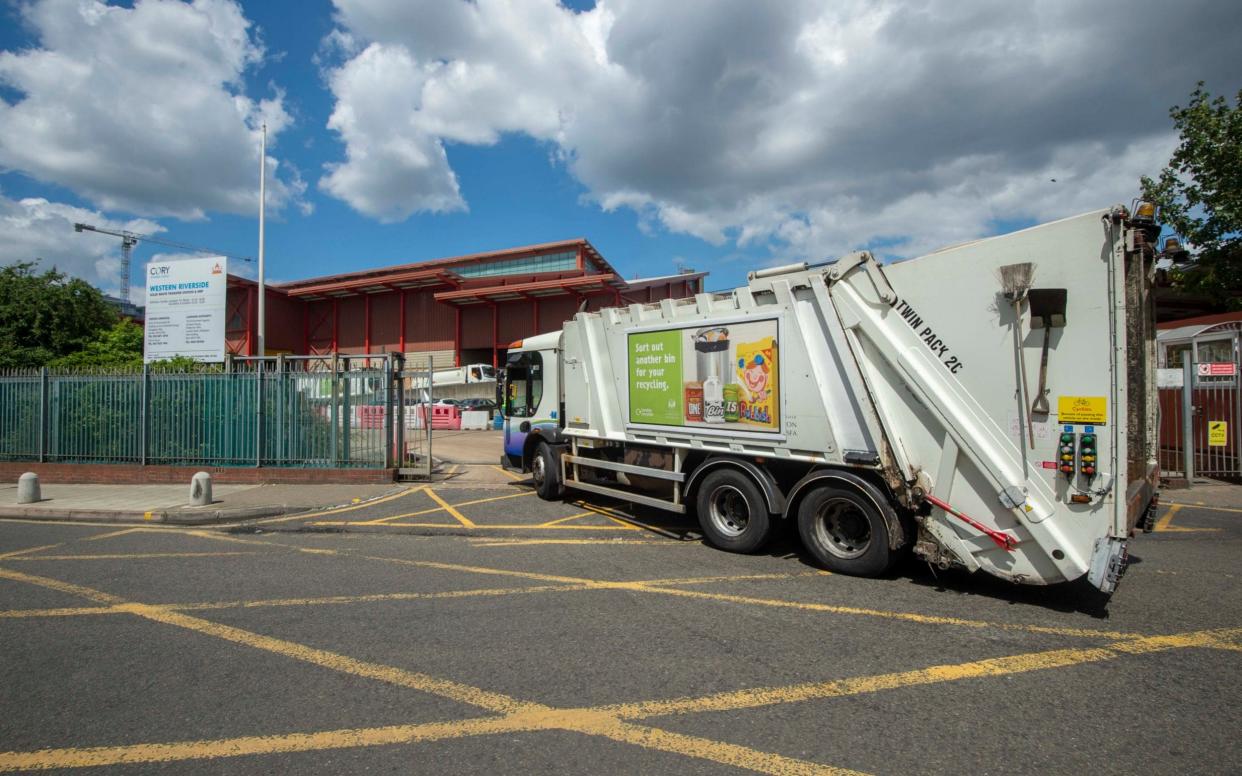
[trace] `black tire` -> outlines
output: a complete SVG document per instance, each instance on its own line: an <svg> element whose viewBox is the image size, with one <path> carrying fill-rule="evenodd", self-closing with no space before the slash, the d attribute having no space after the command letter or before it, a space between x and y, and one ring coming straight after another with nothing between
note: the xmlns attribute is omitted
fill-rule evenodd
<svg viewBox="0 0 1242 776"><path fill-rule="evenodd" d="M564 491L560 469L559 454L554 455L551 447L546 442L540 442L537 446L531 461L532 478L538 496L544 500L559 500L563 495Z"/></svg>
<svg viewBox="0 0 1242 776"><path fill-rule="evenodd" d="M737 469L724 468L707 475L698 487L696 495L696 509L699 523L706 539L712 545L723 550L740 553L752 553L763 547L770 537L772 526L771 517L761 491L750 477Z"/></svg>
<svg viewBox="0 0 1242 776"><path fill-rule="evenodd" d="M821 565L836 573L867 577L881 575L892 565L896 555L890 548L890 533L886 517L896 518L891 507L882 496L869 487L858 488L823 484L816 486L802 499L797 512L798 529L803 545Z"/></svg>

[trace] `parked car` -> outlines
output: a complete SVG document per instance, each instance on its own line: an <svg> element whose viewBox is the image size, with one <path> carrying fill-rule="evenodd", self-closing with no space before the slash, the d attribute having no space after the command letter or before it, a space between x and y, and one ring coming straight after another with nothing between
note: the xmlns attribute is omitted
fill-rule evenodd
<svg viewBox="0 0 1242 776"><path fill-rule="evenodd" d="M495 412L498 408L496 402L490 399L476 398L458 400L457 405L463 410Z"/></svg>

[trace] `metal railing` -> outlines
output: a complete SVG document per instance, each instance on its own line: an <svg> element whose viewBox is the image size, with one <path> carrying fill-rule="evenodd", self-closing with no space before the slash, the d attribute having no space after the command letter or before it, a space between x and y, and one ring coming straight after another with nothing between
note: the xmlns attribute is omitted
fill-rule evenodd
<svg viewBox="0 0 1242 776"><path fill-rule="evenodd" d="M1239 389L1239 365L1234 361L1231 374L1212 374L1187 361L1180 370L1164 369L1166 385L1159 389L1160 423L1159 453L1162 473L1192 481L1197 477L1210 477L1235 481L1242 480L1242 444L1239 440L1242 422L1242 393ZM1222 362L1213 362L1218 368Z"/></svg>
<svg viewBox="0 0 1242 776"><path fill-rule="evenodd" d="M371 356L231 358L222 365L198 365L175 371L145 366L139 370L12 371L0 374L0 460L159 465L381 468L405 465L408 448L430 461L430 441L417 436L413 446L404 445L406 401L402 387L403 364L398 354Z"/></svg>

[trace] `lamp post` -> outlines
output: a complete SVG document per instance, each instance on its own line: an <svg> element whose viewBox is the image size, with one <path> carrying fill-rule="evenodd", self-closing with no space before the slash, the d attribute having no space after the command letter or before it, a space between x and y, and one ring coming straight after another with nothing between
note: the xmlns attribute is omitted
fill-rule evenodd
<svg viewBox="0 0 1242 776"><path fill-rule="evenodd" d="M265 343L265 187L266 129L265 122L262 126L260 162L259 221L258 263L258 292L256 337L257 341L257 355L266 356Z"/></svg>

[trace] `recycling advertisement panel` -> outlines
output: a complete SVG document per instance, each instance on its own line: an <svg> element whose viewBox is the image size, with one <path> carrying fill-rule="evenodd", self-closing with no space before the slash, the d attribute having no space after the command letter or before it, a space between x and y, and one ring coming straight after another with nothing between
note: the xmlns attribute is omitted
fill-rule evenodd
<svg viewBox="0 0 1242 776"><path fill-rule="evenodd" d="M708 428L732 431L780 431L778 324L777 319L632 333L628 335L629 421L635 424Z"/></svg>

